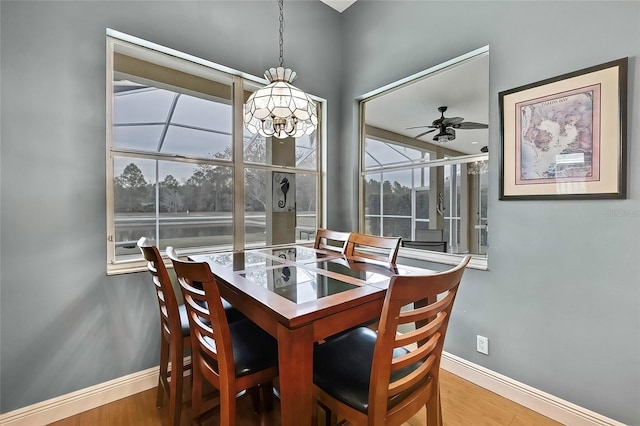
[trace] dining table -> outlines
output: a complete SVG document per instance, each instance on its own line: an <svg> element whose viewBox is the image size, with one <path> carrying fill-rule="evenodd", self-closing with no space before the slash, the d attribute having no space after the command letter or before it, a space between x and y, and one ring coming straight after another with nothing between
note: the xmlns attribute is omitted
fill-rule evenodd
<svg viewBox="0 0 640 426"><path fill-rule="evenodd" d="M190 260L208 263L217 281L221 296L276 339L278 343L279 389L282 426L307 426L312 424L313 396L313 346L335 334L379 318L387 289L393 275L426 275L438 272L411 266L381 263L366 258L348 257L336 251L315 249L308 246L296 245L287 247L263 248L230 252L190 255Z"/></svg>

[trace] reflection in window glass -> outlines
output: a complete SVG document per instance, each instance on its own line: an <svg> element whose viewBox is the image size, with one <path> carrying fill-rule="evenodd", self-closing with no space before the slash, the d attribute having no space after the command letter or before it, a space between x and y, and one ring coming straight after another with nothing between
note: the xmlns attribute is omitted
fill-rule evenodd
<svg viewBox="0 0 640 426"><path fill-rule="evenodd" d="M381 173L375 174L367 174L364 178L364 209L365 217L371 215L379 215L381 211L380 205L381 199Z"/></svg>
<svg viewBox="0 0 640 426"><path fill-rule="evenodd" d="M408 240L412 239L411 236L411 218L384 217L383 222L383 236L388 236L401 237Z"/></svg>
<svg viewBox="0 0 640 426"><path fill-rule="evenodd" d="M383 173L383 214L388 215L396 215L411 216L411 200L412 174L410 170L405 170L394 172L387 172Z"/></svg>
<svg viewBox="0 0 640 426"><path fill-rule="evenodd" d="M399 157L391 158L393 154L419 152L405 157L429 158L429 152L416 150L403 151L403 147L392 143L367 139L366 148L372 150L365 153L370 159L378 158L388 152L390 163L382 166L382 161L377 161L377 167L382 168L381 173L363 173L363 206L364 232L384 236L399 236L406 240L445 242L447 252L486 254L487 226L487 196L486 167L467 166L466 162L445 164L438 163L429 167L419 164L412 167L408 164L398 165L392 161L397 161ZM468 159L468 164L479 163L486 160L477 158ZM394 151L391 147L397 147L399 151Z"/></svg>
<svg viewBox="0 0 640 426"><path fill-rule="evenodd" d="M377 235L381 235L380 232L380 218L378 217L366 217L365 220L365 233L368 234Z"/></svg>
<svg viewBox="0 0 640 426"><path fill-rule="evenodd" d="M390 165L396 165L412 163L419 160L429 158L429 154L424 151L374 139L367 138L365 142L365 169L381 166Z"/></svg>

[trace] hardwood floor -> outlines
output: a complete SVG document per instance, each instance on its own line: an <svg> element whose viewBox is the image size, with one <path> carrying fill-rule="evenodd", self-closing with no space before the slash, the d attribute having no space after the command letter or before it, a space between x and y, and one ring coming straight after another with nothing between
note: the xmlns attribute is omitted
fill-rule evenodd
<svg viewBox="0 0 640 426"><path fill-rule="evenodd" d="M441 371L441 392L444 426L455 426L480 425L487 426L548 426L561 424L462 379L446 371ZM167 404L160 408L155 407L156 388L154 388L59 421L52 424L52 426L122 426L126 425L145 426L163 426L167 424L168 412ZM271 413L254 414L249 396L245 395L239 398L237 426L280 426L279 404ZM190 425L189 394L185 391L185 401L182 412L181 421L182 426ZM424 409L406 423L405 426L426 426L426 413ZM215 415L202 424L206 426L219 424ZM185 387L189 387L190 382L186 380Z"/></svg>

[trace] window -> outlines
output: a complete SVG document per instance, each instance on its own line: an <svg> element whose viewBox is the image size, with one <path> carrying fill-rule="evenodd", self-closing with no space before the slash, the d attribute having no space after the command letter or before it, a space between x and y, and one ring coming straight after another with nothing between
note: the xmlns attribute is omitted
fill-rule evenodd
<svg viewBox="0 0 640 426"><path fill-rule="evenodd" d="M109 273L134 270L143 265L136 241L143 236L150 238L161 250L172 245L183 253L238 249L311 240L320 220L321 130L300 138L273 141L247 132L242 123L242 107L248 96L262 84L241 76L232 70L147 42L113 32L108 35L107 134L107 260ZM284 201L285 207L278 207L278 201Z"/></svg>
<svg viewBox="0 0 640 426"><path fill-rule="evenodd" d="M453 263L457 263L456 255L469 253L474 255L474 267L485 268L488 243L488 123L488 46L387 86L364 96L361 103L360 231L374 235L402 237L401 256Z"/></svg>

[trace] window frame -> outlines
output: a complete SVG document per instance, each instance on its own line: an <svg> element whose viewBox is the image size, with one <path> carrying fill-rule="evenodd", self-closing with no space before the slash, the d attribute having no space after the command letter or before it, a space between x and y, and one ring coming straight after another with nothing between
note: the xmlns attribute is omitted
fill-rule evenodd
<svg viewBox="0 0 640 426"><path fill-rule="evenodd" d="M318 103L319 123L316 140L316 169L300 169L293 167L245 162L243 153L244 135L244 128L241 105L244 101L245 91L249 89L256 89L267 84L266 80L160 45L107 28L106 35L106 209L107 275L135 272L145 270L146 264L141 256L133 258L116 259L114 176L113 160L116 155L123 155L129 157L162 160L178 159L184 163L207 164L232 168L233 183L232 222L233 243L226 246L207 247L177 250L181 254L245 249L245 229L244 225L245 211L245 169L254 168L276 172L281 171L315 175L317 184L316 205L316 226L326 226L326 121L327 101L311 94L311 98ZM159 152L154 153L113 146L113 101L114 57L116 52L161 65L174 65L179 62L182 70L196 76L207 77L202 72L210 69L212 73L223 73L229 75L231 87L232 123L231 159L225 160ZM262 247L270 247L265 243Z"/></svg>

